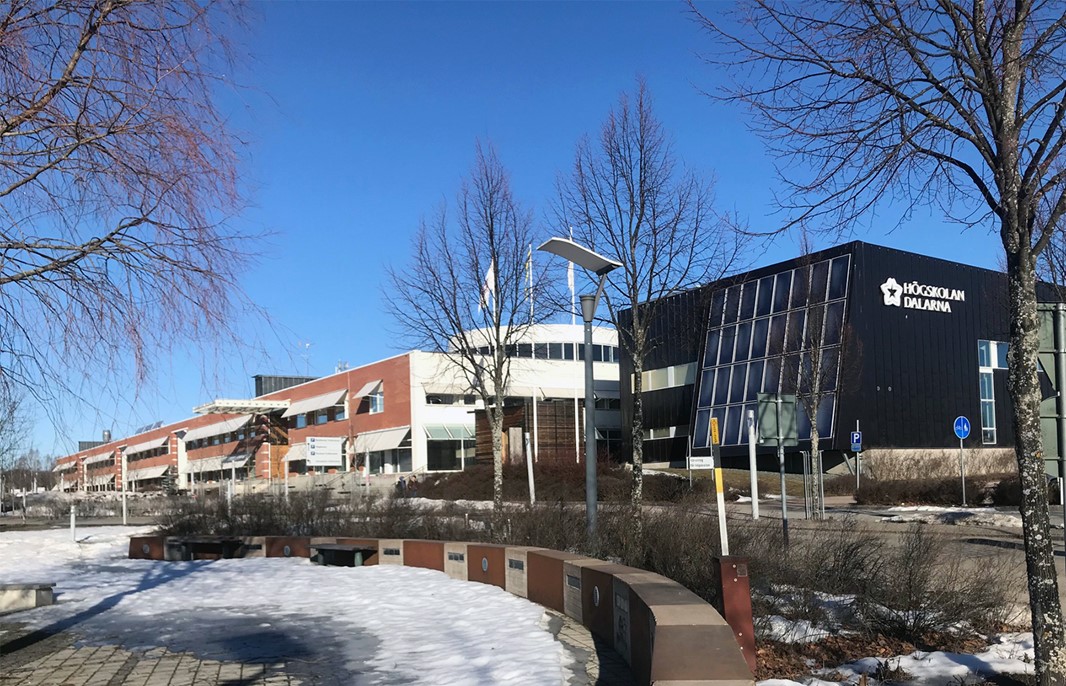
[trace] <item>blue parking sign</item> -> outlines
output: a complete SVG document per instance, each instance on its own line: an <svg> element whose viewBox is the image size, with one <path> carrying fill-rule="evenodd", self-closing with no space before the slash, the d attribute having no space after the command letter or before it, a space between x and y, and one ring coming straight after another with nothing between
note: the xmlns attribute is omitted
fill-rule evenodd
<svg viewBox="0 0 1066 686"><path fill-rule="evenodd" d="M851 439L851 452L862 452L862 435L861 431L854 431L850 433Z"/></svg>

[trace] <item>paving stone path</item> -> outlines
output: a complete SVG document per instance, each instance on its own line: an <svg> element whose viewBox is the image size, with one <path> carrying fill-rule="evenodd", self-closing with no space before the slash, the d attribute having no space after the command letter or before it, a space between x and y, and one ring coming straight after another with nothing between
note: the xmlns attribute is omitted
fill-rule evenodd
<svg viewBox="0 0 1066 686"><path fill-rule="evenodd" d="M17 622L17 615L10 615L0 622L0 686L251 686L337 686L350 681L351 675L337 676L331 668L307 659L292 660L280 655L275 663L247 662L224 662L200 658L188 653L174 653L163 647L142 651L133 651L117 646L87 646L75 631L63 631L53 634L29 631ZM592 636L586 628L561 614L546 609L549 629L563 645L572 659L567 686L587 686L599 684L626 686L634 683L627 665L608 645Z"/></svg>

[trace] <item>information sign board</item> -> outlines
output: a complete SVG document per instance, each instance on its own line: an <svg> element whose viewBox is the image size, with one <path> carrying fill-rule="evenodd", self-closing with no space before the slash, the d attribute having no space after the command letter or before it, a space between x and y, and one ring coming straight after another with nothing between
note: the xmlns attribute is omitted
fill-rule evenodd
<svg viewBox="0 0 1066 686"><path fill-rule="evenodd" d="M306 463L308 467L343 467L342 443L345 440L341 437L308 437L306 442L307 448L307 456Z"/></svg>

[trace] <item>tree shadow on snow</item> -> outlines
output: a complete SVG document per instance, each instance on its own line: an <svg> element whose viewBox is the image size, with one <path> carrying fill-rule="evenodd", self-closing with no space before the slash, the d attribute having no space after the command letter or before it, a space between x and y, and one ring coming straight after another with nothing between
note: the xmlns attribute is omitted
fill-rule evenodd
<svg viewBox="0 0 1066 686"><path fill-rule="evenodd" d="M997 673L992 665L979 657L972 655L951 653L946 655L948 659L968 669L972 674L976 675L985 683L995 684L999 686L1026 686L1032 683L1032 676L1023 674Z"/></svg>
<svg viewBox="0 0 1066 686"><path fill-rule="evenodd" d="M335 677L337 683L351 683L354 671L344 661L354 645L356 654L367 657L374 656L381 642L369 634L345 631L343 646L327 618L274 614L261 607L243 608L243 601L235 590L234 607L203 609L189 607L177 612L168 609L165 615L144 616L125 613L112 624L94 623L92 633L108 635L104 642L109 645L164 646L170 652L191 654L202 660L243 664L241 677L219 680L220 686L241 686L262 681L275 674L310 677L317 684L333 684L325 675ZM74 629L114 608L125 599L186 577L214 561L154 563L143 574L135 587L104 597L90 607L0 644L0 656L7 657L63 632ZM79 573L89 577L128 572L129 568L117 564L76 564Z"/></svg>
<svg viewBox="0 0 1066 686"><path fill-rule="evenodd" d="M182 565L154 565L142 575L136 587L103 598L95 604L73 615L58 620L49 625L36 630L0 645L0 655L8 655L33 645L55 634L74 628L85 621L113 608L126 597L157 587L188 575L195 571L197 567Z"/></svg>

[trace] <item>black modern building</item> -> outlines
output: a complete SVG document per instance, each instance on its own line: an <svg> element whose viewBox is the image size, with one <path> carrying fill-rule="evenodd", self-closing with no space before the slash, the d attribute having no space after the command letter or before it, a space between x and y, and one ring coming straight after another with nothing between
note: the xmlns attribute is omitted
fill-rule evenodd
<svg viewBox="0 0 1066 686"><path fill-rule="evenodd" d="M959 415L969 417L973 429L965 444L978 469L1006 467L1011 463L1013 439L1006 382L1008 328L1006 278L1002 273L860 242L854 242L724 279L654 303L653 348L644 366L645 461L684 464L687 455L709 455L709 419L718 418L724 462L748 462L748 412L756 412L758 393L796 394L799 445L791 450L794 458L809 448L812 418L830 466L850 450L850 431L862 429L864 457L885 460L947 459L957 457L959 444L952 427ZM632 383L622 383L623 427L632 416ZM775 447L759 446L760 467L776 466ZM807 412L803 400L813 389L822 397L816 412ZM632 360L623 352L620 378L632 377ZM1040 300L1054 300L1051 288L1041 291ZM814 373L812 362L820 360L820 373Z"/></svg>

